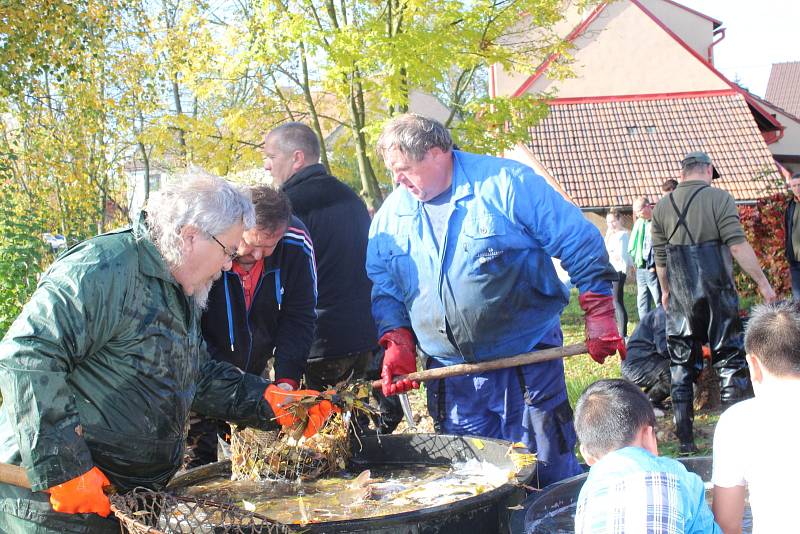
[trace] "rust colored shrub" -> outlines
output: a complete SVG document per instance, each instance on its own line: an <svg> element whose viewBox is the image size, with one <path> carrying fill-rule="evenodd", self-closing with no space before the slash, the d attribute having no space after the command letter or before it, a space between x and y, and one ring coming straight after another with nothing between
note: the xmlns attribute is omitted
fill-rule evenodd
<svg viewBox="0 0 800 534"><path fill-rule="evenodd" d="M780 191L758 200L755 205L739 206L739 215L748 241L752 246L768 279L779 296L784 298L791 295L791 284L788 265L785 255L785 243L784 212L787 204L791 199L791 195L787 192ZM735 274L737 288L741 297L748 298L760 298L756 285L749 276L736 265Z"/></svg>

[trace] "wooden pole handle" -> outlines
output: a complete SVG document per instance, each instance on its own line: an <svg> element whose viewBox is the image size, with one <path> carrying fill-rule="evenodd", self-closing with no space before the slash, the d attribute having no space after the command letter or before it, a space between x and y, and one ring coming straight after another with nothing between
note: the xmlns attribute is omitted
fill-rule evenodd
<svg viewBox="0 0 800 534"><path fill-rule="evenodd" d="M396 377L397 380L409 379L413 381L424 382L439 379L519 366L524 365L543 362L588 353L585 342L571 345L540 350L521 354L511 357L477 363L461 364L430 369ZM372 384L373 388L378 389L382 387L382 380L375 380Z"/></svg>

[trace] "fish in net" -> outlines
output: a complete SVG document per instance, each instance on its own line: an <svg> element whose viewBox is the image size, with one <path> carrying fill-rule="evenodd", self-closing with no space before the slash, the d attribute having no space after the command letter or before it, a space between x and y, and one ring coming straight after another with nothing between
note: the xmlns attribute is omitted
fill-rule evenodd
<svg viewBox="0 0 800 534"><path fill-rule="evenodd" d="M174 496L168 493L151 491L143 488L138 488L127 493L110 496L112 511L121 524L121 532L131 534L175 534L192 533L269 534L284 534L297 532L289 527L252 512L247 511L233 505L208 500Z"/></svg>
<svg viewBox="0 0 800 534"><path fill-rule="evenodd" d="M331 390L317 395L300 398L282 407L295 417L298 423L291 427L276 431L265 431L249 428L231 430L231 445L232 479L258 481L280 479L297 480L311 480L344 469L352 454L351 430L354 424L354 413L364 413L374 422L379 412L369 404L370 382L357 381L340 387L337 391ZM341 413L334 414L317 433L309 438L303 438L303 431L308 419L306 410L322 400L328 400L341 409Z"/></svg>

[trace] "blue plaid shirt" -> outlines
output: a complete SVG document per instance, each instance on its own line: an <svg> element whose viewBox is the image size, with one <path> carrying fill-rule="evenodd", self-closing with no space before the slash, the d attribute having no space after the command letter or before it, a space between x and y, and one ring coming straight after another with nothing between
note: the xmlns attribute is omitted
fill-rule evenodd
<svg viewBox="0 0 800 534"><path fill-rule="evenodd" d="M687 471L681 463L671 458L658 457L639 447L626 447L606 455L591 468L588 478L579 495L575 523L575 534L629 534L634 533L660 534L721 533L705 500L705 487L700 477Z"/></svg>

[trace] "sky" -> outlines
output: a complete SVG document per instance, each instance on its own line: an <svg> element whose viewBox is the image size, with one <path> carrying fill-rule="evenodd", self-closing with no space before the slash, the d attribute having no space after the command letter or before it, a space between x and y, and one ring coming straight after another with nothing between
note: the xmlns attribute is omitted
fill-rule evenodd
<svg viewBox="0 0 800 534"><path fill-rule="evenodd" d="M725 38L714 47L714 66L732 81L736 81L757 95L764 96L772 64L789 61L800 61L800 37L797 32L797 26L800 19L800 0L675 0L679 3L721 21L726 29Z"/></svg>

